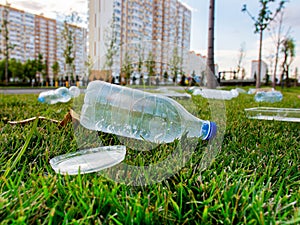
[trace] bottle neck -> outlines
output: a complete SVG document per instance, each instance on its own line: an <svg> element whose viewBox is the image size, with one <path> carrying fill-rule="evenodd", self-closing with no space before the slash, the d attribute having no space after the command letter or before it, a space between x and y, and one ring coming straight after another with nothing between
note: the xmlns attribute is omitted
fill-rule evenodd
<svg viewBox="0 0 300 225"><path fill-rule="evenodd" d="M205 120L202 120L192 115L189 115L188 119L184 119L181 121L185 124L182 124L183 130L183 132L187 132L187 136L190 137L195 137L200 138L204 140L208 138L210 130L210 122Z"/></svg>

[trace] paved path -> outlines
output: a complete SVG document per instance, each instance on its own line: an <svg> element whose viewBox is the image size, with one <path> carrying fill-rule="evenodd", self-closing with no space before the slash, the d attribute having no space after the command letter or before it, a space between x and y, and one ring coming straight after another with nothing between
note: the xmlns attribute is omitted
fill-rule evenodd
<svg viewBox="0 0 300 225"><path fill-rule="evenodd" d="M50 90L54 90L57 88L0 88L0 94L38 94L41 92ZM158 90L162 89L177 90L184 90L184 87L178 86L159 86ZM150 91L152 89L157 89L157 87L151 88L153 87L150 87ZM83 93L85 89L81 89L82 94ZM144 88L140 88L138 89L142 89ZM147 91L147 88L146 89Z"/></svg>
<svg viewBox="0 0 300 225"><path fill-rule="evenodd" d="M52 89L33 88L24 88L26 89L20 88L8 88L6 89L0 89L0 94L37 94L43 91L52 90Z"/></svg>

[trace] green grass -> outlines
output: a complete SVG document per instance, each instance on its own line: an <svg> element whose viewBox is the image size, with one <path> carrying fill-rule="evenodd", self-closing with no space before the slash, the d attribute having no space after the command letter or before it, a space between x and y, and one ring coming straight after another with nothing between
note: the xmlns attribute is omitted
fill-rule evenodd
<svg viewBox="0 0 300 225"><path fill-rule="evenodd" d="M76 151L77 146L72 124L62 128L48 121L37 120L23 125L9 125L8 121L25 119L36 116L44 116L61 121L72 106L72 102L66 104L44 105L37 102L37 95L0 95L0 186L1 190L0 201L0 224L7 224L300 224L300 124L274 121L251 120L246 118L244 108L261 106L300 108L300 88L282 89L284 97L281 103L255 103L253 95L241 94L235 99L225 102L226 110L226 127L221 150L209 167L201 172L199 168L199 161L208 143L199 142L191 161L177 173L162 182L145 186L132 186L115 182L98 173L73 176L65 176L54 173L48 161L54 156ZM174 150L177 142L160 146L152 152L144 152L134 153L130 148L125 159L127 163L142 165L159 160ZM209 119L208 102L196 95L192 100L196 106L184 105L200 118ZM112 135L99 134L103 142L109 144L117 144L118 140Z"/></svg>

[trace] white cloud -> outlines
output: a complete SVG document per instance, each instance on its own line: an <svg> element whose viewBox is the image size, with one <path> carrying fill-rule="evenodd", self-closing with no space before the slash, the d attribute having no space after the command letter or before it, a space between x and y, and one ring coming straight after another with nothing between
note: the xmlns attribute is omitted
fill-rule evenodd
<svg viewBox="0 0 300 225"><path fill-rule="evenodd" d="M192 11L190 12L196 12L199 10L197 9L192 7L187 3L184 1L179 1L188 9Z"/></svg>
<svg viewBox="0 0 300 225"><path fill-rule="evenodd" d="M24 0L10 0L11 7L27 11L34 14L39 14L43 13L46 17L54 18L55 19L57 14L62 14L66 15L70 14L70 12L74 11L78 12L80 16L84 16L85 17L88 11L88 9L87 0L49 0L45 1L35 0L28 1ZM0 4L5 4L6 0L0 0Z"/></svg>

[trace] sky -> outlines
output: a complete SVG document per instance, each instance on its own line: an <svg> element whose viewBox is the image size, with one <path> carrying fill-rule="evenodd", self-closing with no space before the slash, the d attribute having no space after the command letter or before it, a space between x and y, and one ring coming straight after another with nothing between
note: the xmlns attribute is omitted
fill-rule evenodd
<svg viewBox="0 0 300 225"><path fill-rule="evenodd" d="M245 13L241 12L242 6L246 3L248 11L256 18L259 12L259 0L215 0L215 57L215 63L218 64L219 71L235 70L237 67L241 48L243 48L245 56L243 58L242 65L246 70L246 75L249 76L251 71L251 60L258 60L259 34L254 34L254 21ZM88 7L87 0L8 0L12 7L22 9L37 14L43 13L45 17L56 18L57 14L68 14L72 11L76 11L85 18ZM180 0L192 10L191 50L203 55L207 55L207 40L209 0ZM296 47L296 56L291 66L292 74L295 68L300 66L300 0L290 0L285 4L283 24L283 34L288 33L290 37L294 39ZM278 27L274 21L270 30L264 30L262 59L269 65L274 65L275 41L274 29ZM270 9L274 10L278 5L279 0L270 3ZM0 0L0 4L5 4L5 0ZM271 72L273 67L271 66Z"/></svg>
<svg viewBox="0 0 300 225"><path fill-rule="evenodd" d="M251 60L258 60L259 48L259 34L254 33L255 29L253 20L245 13L241 11L243 5L246 4L248 10L256 19L259 13L259 0L216 0L215 7L215 61L219 66L219 71L232 70L237 68L241 47L243 46L245 53L242 63L246 70L247 75L250 76L251 66ZM191 47L195 51L205 55L207 54L207 39L209 0L182 0L192 8L192 24ZM300 0L290 0L285 6L284 10L283 29L283 34L287 33L294 39L296 48L295 52L296 56L291 67L293 72L295 67L300 67ZM276 44L276 38L274 34L274 29L278 28L278 23L273 22L270 31L264 30L262 59L269 65L274 65L274 59ZM276 0L275 3L268 4L272 10L278 7L279 0Z"/></svg>

